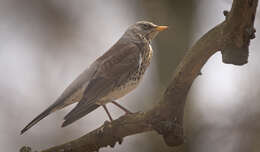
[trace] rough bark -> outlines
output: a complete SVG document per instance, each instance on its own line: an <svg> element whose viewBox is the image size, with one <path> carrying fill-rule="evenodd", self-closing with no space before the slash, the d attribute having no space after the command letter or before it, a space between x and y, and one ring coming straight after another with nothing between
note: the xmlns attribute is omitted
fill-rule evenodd
<svg viewBox="0 0 260 152"><path fill-rule="evenodd" d="M201 74L200 71L203 66L212 55L218 51L221 51L223 62L228 64L241 65L246 64L248 59L248 51L250 40L255 37L255 31L254 24L255 16L258 0L234 0L230 12L224 11L226 17L224 21L209 31L203 36L189 49L181 62L173 74L172 79L159 102L155 107L148 111L143 113L136 113L123 116L112 122L106 122L100 127L73 141L41 151L42 152L87 152L98 151L100 148L108 146L114 147L117 142L121 144L124 137L135 134L150 131L156 131L163 136L165 143L170 146L177 146L184 143L183 132L183 119L186 96L195 78Z"/></svg>

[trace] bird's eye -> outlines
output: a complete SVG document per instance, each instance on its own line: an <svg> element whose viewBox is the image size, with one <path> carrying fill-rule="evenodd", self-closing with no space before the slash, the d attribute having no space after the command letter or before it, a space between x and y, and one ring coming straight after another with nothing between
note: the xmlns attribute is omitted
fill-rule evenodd
<svg viewBox="0 0 260 152"><path fill-rule="evenodd" d="M146 30L150 28L150 25L146 24L143 24L143 28Z"/></svg>

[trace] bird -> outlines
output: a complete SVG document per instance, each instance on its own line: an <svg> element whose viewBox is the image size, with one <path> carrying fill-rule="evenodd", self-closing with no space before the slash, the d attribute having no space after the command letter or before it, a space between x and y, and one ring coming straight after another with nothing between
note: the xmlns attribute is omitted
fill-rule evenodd
<svg viewBox="0 0 260 152"><path fill-rule="evenodd" d="M99 57L69 85L57 99L56 101L40 114L21 130L21 135L45 117L54 112L74 103L78 103L65 117L61 127L67 126L93 111L102 105L111 122L113 120L106 106L107 103L111 103L123 110L127 114L132 114L129 110L117 103L115 100L119 99L135 89L138 85L151 61L153 51L151 46L151 42L159 32L166 30L169 26L160 26L148 21L139 21L128 27L124 34L121 37L109 50Z"/></svg>

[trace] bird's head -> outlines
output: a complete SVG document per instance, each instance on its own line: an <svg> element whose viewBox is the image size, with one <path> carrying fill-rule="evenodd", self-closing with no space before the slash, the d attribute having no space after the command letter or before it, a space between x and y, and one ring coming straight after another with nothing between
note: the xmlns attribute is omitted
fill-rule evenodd
<svg viewBox="0 0 260 152"><path fill-rule="evenodd" d="M128 28L127 32L133 33L135 34L139 34L146 38L149 42L150 41L155 38L157 34L161 31L167 30L168 26L159 26L154 24L154 23L146 21L140 21L136 23Z"/></svg>

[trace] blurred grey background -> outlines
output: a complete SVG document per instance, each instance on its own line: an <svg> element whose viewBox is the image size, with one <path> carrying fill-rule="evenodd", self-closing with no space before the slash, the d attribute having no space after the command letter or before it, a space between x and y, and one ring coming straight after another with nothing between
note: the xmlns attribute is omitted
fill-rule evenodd
<svg viewBox="0 0 260 152"><path fill-rule="evenodd" d="M158 100L166 87L175 68L189 47L208 30L224 20L223 10L230 10L232 0L192 0L188 1L174 0L164 0L160 1L154 0L87 0L54 0L46 1L24 0L0 0L0 69L1 73L0 86L0 97L1 101L0 112L0 146L2 151L9 152L14 152L24 145L28 145L37 150L43 149L72 140L100 126L108 118L102 108L100 108L66 128L60 128L64 116L73 106L48 116L22 136L18 135L24 126L53 102L69 84L73 80L92 62L116 42L128 26L140 20L147 20L158 24L171 26L169 30L160 34L153 43L154 57L150 67L138 89L120 100L120 103L133 111L144 111L150 109ZM220 53L215 54L207 63L202 70L202 76L198 77L191 88L187 101L184 121L187 140L185 145L175 148L167 147L160 136L153 132L136 135L125 138L122 145L118 145L114 148L103 148L101 152L123 151L136 152L172 152L176 151L201 152L242 152L246 151L255 152L260 151L260 89L259 85L260 81L259 53L260 41L258 37L251 42L249 63L243 66L226 65L222 63ZM113 105L108 106L114 118L119 117L124 113ZM256 29L260 29L259 18L259 13L257 13L255 25Z"/></svg>

